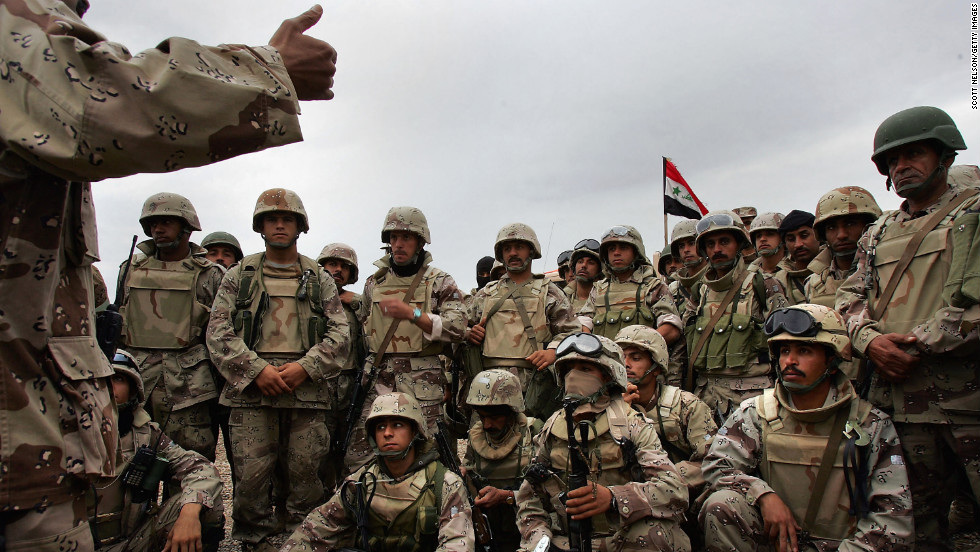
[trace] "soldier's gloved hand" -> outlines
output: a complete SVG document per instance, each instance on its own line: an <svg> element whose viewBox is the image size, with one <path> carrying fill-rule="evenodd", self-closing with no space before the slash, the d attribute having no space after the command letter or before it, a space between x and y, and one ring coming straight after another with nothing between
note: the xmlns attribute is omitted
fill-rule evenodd
<svg viewBox="0 0 980 552"><path fill-rule="evenodd" d="M276 396L283 393L290 392L290 388L280 375L278 367L269 364L261 371L254 381L264 396Z"/></svg>
<svg viewBox="0 0 980 552"><path fill-rule="evenodd" d="M468 333L466 338L468 342L474 345L481 345L485 339L486 333L485 327L480 324L471 327Z"/></svg>
<svg viewBox="0 0 980 552"><path fill-rule="evenodd" d="M527 357L526 360L534 365L539 370L543 370L555 362L556 358L556 349L543 349L545 350L536 351Z"/></svg>
<svg viewBox="0 0 980 552"><path fill-rule="evenodd" d="M774 547L779 552L798 552L797 532L800 528L791 511L781 499L773 491L762 496L757 500L764 523L764 531L768 536L770 546Z"/></svg>
<svg viewBox="0 0 980 552"><path fill-rule="evenodd" d="M334 95L331 89L336 68L337 54L336 50L326 42L303 34L307 30L319 21L323 13L322 7L317 4L299 16L284 21L272 37L269 44L278 50L291 80L296 90L300 100L331 100Z"/></svg>
<svg viewBox="0 0 980 552"><path fill-rule="evenodd" d="M295 389L307 379L308 374L304 368L298 363L294 362L289 362L278 367L280 377L288 386L290 392L295 391Z"/></svg>
<svg viewBox="0 0 980 552"><path fill-rule="evenodd" d="M612 492L608 487L591 482L588 485L569 491L567 495L566 510L571 515L574 520L586 519L607 512L611 506Z"/></svg>
<svg viewBox="0 0 980 552"><path fill-rule="evenodd" d="M179 515L167 537L166 543L163 552L199 552L203 550L202 531L200 520L201 504L195 503L189 503L182 506Z"/></svg>
<svg viewBox="0 0 980 552"><path fill-rule="evenodd" d="M870 342L866 349L867 356L874 363L876 371L887 381L894 382L901 382L908 378L919 364L921 359L918 355L909 354L904 351L909 347L913 347L917 340L913 334L905 334L889 333L877 337Z"/></svg>
<svg viewBox="0 0 980 552"><path fill-rule="evenodd" d="M478 495L474 500L475 505L482 508L486 507L488 508L507 503L508 498L513 498L514 494L513 491L499 489L488 485L479 490Z"/></svg>

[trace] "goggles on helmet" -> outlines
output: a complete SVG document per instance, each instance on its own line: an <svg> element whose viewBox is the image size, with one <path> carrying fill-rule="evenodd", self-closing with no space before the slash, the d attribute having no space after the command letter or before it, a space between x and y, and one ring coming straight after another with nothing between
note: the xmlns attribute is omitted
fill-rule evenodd
<svg viewBox="0 0 980 552"><path fill-rule="evenodd" d="M135 369L138 368L132 358L127 355L120 352L116 352L111 362L113 364L118 364L127 366Z"/></svg>
<svg viewBox="0 0 980 552"><path fill-rule="evenodd" d="M700 235L714 225L725 227L731 227L736 225L734 219L729 215L725 213L719 213L701 218L696 224L695 229L697 234Z"/></svg>
<svg viewBox="0 0 980 552"><path fill-rule="evenodd" d="M565 338L558 346L556 350L556 358L560 358L573 352L576 352L588 357L599 357L602 353L602 343L595 335L587 333L576 333Z"/></svg>
<svg viewBox="0 0 980 552"><path fill-rule="evenodd" d="M611 228L602 236L602 240L612 237L622 237L628 235L630 229L620 225L618 225Z"/></svg>
<svg viewBox="0 0 980 552"><path fill-rule="evenodd" d="M568 250L562 252L558 257L557 261L559 265L569 262L571 255L574 251Z"/></svg>
<svg viewBox="0 0 980 552"><path fill-rule="evenodd" d="M583 249L587 249L598 253L600 246L600 242L594 239L588 238L580 241L574 246L575 250Z"/></svg>
<svg viewBox="0 0 980 552"><path fill-rule="evenodd" d="M808 312L798 309L782 308L773 312L766 321L764 325L764 331L767 337L771 337L782 332L786 332L797 337L815 337L822 329L822 325Z"/></svg>

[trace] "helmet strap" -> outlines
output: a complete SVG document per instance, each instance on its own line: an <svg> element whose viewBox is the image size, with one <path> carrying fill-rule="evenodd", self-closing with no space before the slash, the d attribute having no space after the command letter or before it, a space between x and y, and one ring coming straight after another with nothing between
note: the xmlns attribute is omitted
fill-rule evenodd
<svg viewBox="0 0 980 552"><path fill-rule="evenodd" d="M517 267L513 267L509 265L505 265L505 269L509 272L514 273L522 273L530 267L532 260L529 256L521 265Z"/></svg>
<svg viewBox="0 0 980 552"><path fill-rule="evenodd" d="M791 392L797 394L804 394L810 392L818 386L831 375L832 368L828 367L820 377L812 383L808 385L805 385L793 382L787 382L783 380L782 370L777 370L777 375L780 382L783 386Z"/></svg>
<svg viewBox="0 0 980 552"><path fill-rule="evenodd" d="M262 237L266 245L275 249L281 249L283 250L291 248L298 240L298 235L287 242L274 242L268 239L265 234L261 234Z"/></svg>
<svg viewBox="0 0 980 552"><path fill-rule="evenodd" d="M757 250L759 254L764 257L771 257L779 254L782 248L781 243L774 248L758 249Z"/></svg>

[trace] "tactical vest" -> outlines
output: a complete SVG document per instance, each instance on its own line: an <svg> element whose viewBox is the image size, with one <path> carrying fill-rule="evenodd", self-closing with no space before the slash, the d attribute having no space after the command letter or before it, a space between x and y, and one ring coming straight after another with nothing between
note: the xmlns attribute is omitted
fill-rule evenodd
<svg viewBox="0 0 980 552"><path fill-rule="evenodd" d="M292 356L304 354L323 339L327 329L327 318L323 310L319 277L320 267L307 257L299 255L299 273L288 274L283 270L264 267L265 253L246 256L241 262L240 283L235 305L236 309L233 323L236 334L244 340L247 346L261 356ZM270 270L275 275L266 277L265 272Z"/></svg>
<svg viewBox="0 0 980 552"><path fill-rule="evenodd" d="M370 353L377 353L390 324L395 320L383 313L379 302L386 299L402 300L416 275L399 276L389 269L383 269L376 276L371 296L362 298L371 301L370 313L366 325L366 339ZM387 354L410 354L414 356L427 356L438 353L440 348L439 344L427 344L424 339L422 329L408 320L399 324L387 348ZM423 278L408 301L411 307L418 308L423 312L431 312L431 295L436 271L431 265L419 269L425 271Z"/></svg>
<svg viewBox="0 0 980 552"><path fill-rule="evenodd" d="M438 545L443 485L447 469L438 461L432 461L422 470L402 481L394 482L382 482L379 476L371 503L368 525L370 535L369 542L371 551L400 552L434 552ZM376 467L368 469L381 469Z"/></svg>
<svg viewBox="0 0 980 552"><path fill-rule="evenodd" d="M668 385L660 385L656 405L647 412L647 417L652 419L658 434L671 461L675 463L688 460L693 452L687 442L686 433L680 423L681 389L677 387Z"/></svg>
<svg viewBox="0 0 980 552"><path fill-rule="evenodd" d="M693 367L703 375L748 377L769 374L767 341L762 329L763 321L754 312L765 312L766 298L763 276L750 266L739 285L740 289L712 330L712 334L700 351ZM698 305L696 317L684 328L689 354L693 353L694 347L701 333L705 330L713 313L709 306L719 304L729 289L715 291L703 283L695 289L693 299ZM722 278L733 278L737 267Z"/></svg>
<svg viewBox="0 0 980 552"><path fill-rule="evenodd" d="M132 264L127 280L124 284L128 289L128 300L121 310L124 320L124 344L130 347L150 349L183 349L203 340L204 327L209 315L209 307L198 302L195 292L199 274L210 264L193 256L180 261L164 262L152 257L140 255Z"/></svg>
<svg viewBox="0 0 980 552"><path fill-rule="evenodd" d="M499 280L489 292L483 306L483 313L488 314L493 307L517 285L517 291L503 302L497 310L486 322L486 337L483 343L483 357L523 360L532 353L545 347L551 340L551 334L546 314L546 305L549 282L545 277L534 276L527 282L518 285L509 279ZM528 339L524 321L517 304L518 300L523 308L531 326L531 333L535 339L535 344Z"/></svg>
<svg viewBox="0 0 980 552"><path fill-rule="evenodd" d="M805 291L805 283L807 279L812 273L808 268L798 270L794 269L781 270L776 273L776 279L782 283L785 289L787 301L791 305L801 304L806 302Z"/></svg>
<svg viewBox="0 0 980 552"><path fill-rule="evenodd" d="M619 330L629 325L640 324L652 327L656 326L656 317L652 310L645 304L644 295L655 276L646 276L639 284L631 281L621 282L615 277L608 278L596 283L596 300L595 304L596 314L593 319L594 325L593 333L609 338L614 339Z"/></svg>
<svg viewBox="0 0 980 552"><path fill-rule="evenodd" d="M526 422L522 424L519 419L516 424L520 433L514 436L516 441L509 447L502 446L497 449L490 447L480 423L475 424L469 429L470 445L473 450L473 470L488 480L489 484L497 488L517 489L523 480L523 475L530 461L533 444L531 429Z"/></svg>
<svg viewBox="0 0 980 552"><path fill-rule="evenodd" d="M849 514L850 502L845 480L843 440L835 458L832 471L823 489L811 489L828 443L836 412L832 412L822 421L814 423L803 422L786 409L781 409L774 389L768 389L756 398L756 407L762 422L762 460L759 465L762 477L802 523L812 492L823 494L813 527L804 527L813 538L841 540L852 534L857 520ZM849 408L848 419L863 425L871 410L871 404L855 398L837 408ZM807 482L808 488L801 488L801 482Z"/></svg>

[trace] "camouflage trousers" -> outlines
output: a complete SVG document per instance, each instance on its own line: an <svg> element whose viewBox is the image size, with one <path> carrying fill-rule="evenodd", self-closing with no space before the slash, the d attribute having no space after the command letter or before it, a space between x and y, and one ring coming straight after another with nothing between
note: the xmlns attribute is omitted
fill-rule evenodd
<svg viewBox="0 0 980 552"><path fill-rule="evenodd" d="M351 404L355 378L358 372L354 370L344 370L337 376L333 400L330 409L326 411L327 415L327 426L333 439L343 439L347 432L346 421L347 411ZM325 456L320 476L327 494L339 484L343 476L347 474L344 454L331 454Z"/></svg>
<svg viewBox="0 0 980 552"><path fill-rule="evenodd" d="M697 384L694 394L707 405L715 415L718 426L722 425L724 419L745 400L762 394L765 389L773 387L773 380L768 376L736 377L723 377L698 375Z"/></svg>
<svg viewBox="0 0 980 552"><path fill-rule="evenodd" d="M980 423L965 425L943 424L926 424L895 422L895 427L899 436L907 468L913 505L916 551L952 550L948 532L948 512L957 490L972 491L974 504L980 496Z"/></svg>
<svg viewBox="0 0 980 552"><path fill-rule="evenodd" d="M202 402L177 410L172 410L170 399L162 386L158 385L151 393L145 409L150 413L152 419L160 425L164 433L185 450L192 450L199 453L210 461L215 462L217 437L212 426L211 412L213 408L212 403L217 403L217 398Z"/></svg>
<svg viewBox="0 0 980 552"><path fill-rule="evenodd" d="M676 522L646 517L633 522L629 527L609 536L596 536L592 538L592 550L596 552L641 552L658 551L691 552L692 548L689 539ZM570 550L569 537L554 532L552 539L552 546L556 546L564 550ZM521 552L531 552L535 547L522 542Z"/></svg>
<svg viewBox="0 0 980 552"><path fill-rule="evenodd" d="M95 547L86 512L85 497L80 493L74 500L43 508L43 511L31 510L23 513L17 512L0 513L0 517L3 521L2 534L7 552L93 552Z"/></svg>
<svg viewBox="0 0 980 552"><path fill-rule="evenodd" d="M177 519L183 506L183 496L175 495L162 504L155 514L146 519L133 533L119 542L96 549L100 552L154 552L163 550L169 533ZM224 535L224 517L221 509L213 510L204 507L201 514L202 536L205 551L216 550Z"/></svg>
<svg viewBox="0 0 980 552"><path fill-rule="evenodd" d="M760 511L755 505L749 504L743 494L729 490L720 490L710 494L703 504L699 517L707 552L747 552L776 550L776 547L769 545L767 536L764 531L764 524ZM799 542L799 551L813 551L826 552L838 550L841 540L815 539L807 542Z"/></svg>
<svg viewBox="0 0 980 552"><path fill-rule="evenodd" d="M380 367L375 368L377 374L373 388L369 389L360 416L345 457L347 472L351 473L368 462L373 456L373 452L367 440L364 424L372 403L380 395L393 392L403 392L415 398L418 402L427 425L428 436L434 435L437 431L436 422L443 416L443 405L446 400L447 381L443 365L438 355L414 357L388 355L384 358ZM369 375L365 372L365 386L368 382Z"/></svg>
<svg viewBox="0 0 980 552"><path fill-rule="evenodd" d="M324 458L328 453L330 442L325 410L297 408L275 408L258 406L232 407L229 421L235 465L235 489L232 512L233 524L232 538L249 543L257 543L284 530L292 531L302 522L306 515L324 501L324 490L318 474ZM272 494L275 477L281 478L277 487L278 500L274 509Z"/></svg>

